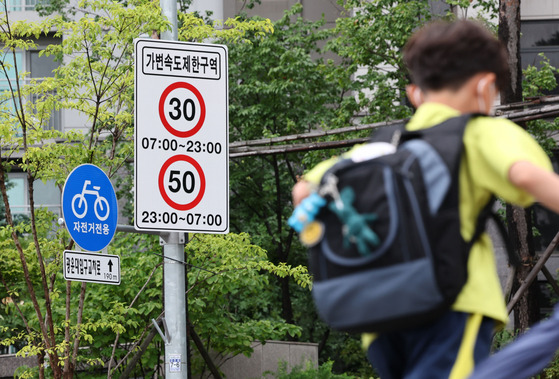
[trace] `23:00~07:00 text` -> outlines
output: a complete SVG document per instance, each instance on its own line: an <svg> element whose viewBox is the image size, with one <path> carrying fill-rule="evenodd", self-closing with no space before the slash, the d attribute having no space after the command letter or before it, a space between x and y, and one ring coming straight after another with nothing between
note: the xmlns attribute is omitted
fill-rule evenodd
<svg viewBox="0 0 559 379"><path fill-rule="evenodd" d="M218 142L205 142L188 140L183 144L179 144L177 140L173 139L160 139L152 137L150 138L144 137L141 141L141 147L144 149L153 149L177 151L179 148L183 149L187 152L217 154L221 154L222 150L222 145Z"/></svg>
<svg viewBox="0 0 559 379"><path fill-rule="evenodd" d="M221 214L210 214L204 215L197 213L187 213L183 217L174 212L142 211L142 222L147 223L156 223L158 222L168 224L176 224L180 221L186 221L187 224L192 225L197 225L220 226L223 222Z"/></svg>

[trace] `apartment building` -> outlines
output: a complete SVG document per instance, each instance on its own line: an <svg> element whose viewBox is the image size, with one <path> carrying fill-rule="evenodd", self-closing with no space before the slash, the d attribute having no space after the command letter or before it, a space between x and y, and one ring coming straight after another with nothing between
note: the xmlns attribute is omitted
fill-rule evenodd
<svg viewBox="0 0 559 379"><path fill-rule="evenodd" d="M19 71L25 71L29 73L29 76L25 78L24 83L29 83L30 80L53 76L53 70L60 64L51 57L39 55L40 50L45 48L49 44L56 43L57 39L51 36L46 36L37 40L38 47L33 50L15 52L15 54L7 54L2 57L2 61L12 66L17 66ZM12 211L15 214L28 214L29 210L28 203L26 174L22 172L11 172L9 175L9 195L11 204L13 204ZM54 182L50 182L44 183L38 180L35 184L35 201L39 204L47 206L54 211L60 212L60 191L55 187ZM63 130L64 126L63 121L63 111L53 111L46 127L50 129ZM4 77L0 78L0 91L8 90L10 81L14 84L16 77L16 73L14 69L8 71L8 78ZM32 11L16 11L19 13L35 13ZM17 5L13 9L22 9L23 6ZM35 101L31 98L26 101ZM28 4L25 9L30 9ZM9 105L12 109L14 105Z"/></svg>

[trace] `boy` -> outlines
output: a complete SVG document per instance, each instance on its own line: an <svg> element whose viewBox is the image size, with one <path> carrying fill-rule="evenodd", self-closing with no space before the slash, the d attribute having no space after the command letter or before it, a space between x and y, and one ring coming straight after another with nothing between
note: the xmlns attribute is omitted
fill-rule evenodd
<svg viewBox="0 0 559 379"><path fill-rule="evenodd" d="M372 336L367 334L363 338L369 360L383 379L398 378L465 378L470 374L475 364L489 355L492 333L495 325L507 322L508 318L498 278L490 239L484 233L470 249L468 265L468 281L449 311L434 322L414 328ZM404 48L404 57L412 82L406 89L408 97L417 111L406 126L406 130L417 130L431 127L459 114L474 113L489 114L498 93L498 88L508 78L506 49L488 31L474 22L462 20L452 23L433 23L415 33ZM488 117L477 117L470 120L464 134L464 151L461 161L459 177L460 223L462 237L467 241L472 238L478 214L493 193L510 203L528 207L535 199L554 211L559 212L559 177L552 172L550 161L538 144L522 129L508 120ZM318 165L293 187L294 206L311 193L314 186L335 158Z"/></svg>

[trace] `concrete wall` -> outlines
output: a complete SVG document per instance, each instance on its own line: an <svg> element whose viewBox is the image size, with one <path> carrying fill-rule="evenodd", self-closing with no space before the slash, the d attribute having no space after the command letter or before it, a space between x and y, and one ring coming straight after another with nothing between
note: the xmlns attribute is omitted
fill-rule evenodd
<svg viewBox="0 0 559 379"><path fill-rule="evenodd" d="M286 362L289 369L299 366L306 367L309 361L313 368L318 368L318 344L293 342L273 341L267 341L266 343L256 342L252 343L253 353L249 358L243 355L230 356L221 359L221 363L220 369L224 374L227 379L240 379L265 378L264 373L269 372L276 372L280 362ZM33 367L37 365L37 357L31 357L27 358L21 357L17 357L13 354L0 355L0 379L8 378L12 378L16 369L21 366L26 366ZM214 363L219 364L219 360L214 356ZM203 378L208 378L206 374Z"/></svg>
<svg viewBox="0 0 559 379"><path fill-rule="evenodd" d="M222 360L223 364L220 365L220 369L224 374L227 379L241 379L264 378L264 373L269 372L277 372L279 362L286 362L289 369L299 366L306 367L307 362L311 362L312 366L318 368L318 344L276 341L266 341L266 343L256 342L252 343L253 353L249 358L243 355L238 355L231 357L227 357Z"/></svg>
<svg viewBox="0 0 559 379"><path fill-rule="evenodd" d="M15 354L9 354L5 355L0 355L0 378L13 378L15 370L19 367L24 366L33 367L37 366L37 357L16 357Z"/></svg>

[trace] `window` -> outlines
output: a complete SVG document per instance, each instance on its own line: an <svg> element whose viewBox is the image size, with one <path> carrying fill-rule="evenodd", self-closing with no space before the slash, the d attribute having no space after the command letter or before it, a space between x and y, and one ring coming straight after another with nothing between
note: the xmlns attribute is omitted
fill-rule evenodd
<svg viewBox="0 0 559 379"><path fill-rule="evenodd" d="M0 118L9 119L13 117L17 104L9 95L10 85L12 86L12 90L14 90L16 76L14 66L22 67L22 54L19 52L14 53L10 52L4 52L1 58L7 69L7 73L2 72L0 76L0 90L1 94L0 105Z"/></svg>
<svg viewBox="0 0 559 379"><path fill-rule="evenodd" d="M54 58L53 56L40 55L40 50L32 50L28 52L29 66L29 71L32 78L50 77L54 76L53 71L58 68L59 64Z"/></svg>
<svg viewBox="0 0 559 379"><path fill-rule="evenodd" d="M559 48L559 20L531 20L529 21L523 21L521 27L522 31L521 44L521 49L527 49L534 48L538 49L543 47L547 48L550 47L555 49Z"/></svg>
<svg viewBox="0 0 559 379"><path fill-rule="evenodd" d="M27 192L26 187L25 178L21 176L16 177L10 177L8 181L8 200L9 198L11 212L15 214L23 214L27 213L27 200L26 202Z"/></svg>
<svg viewBox="0 0 559 379"><path fill-rule="evenodd" d="M7 192L11 210L14 215L18 214L29 215L29 212L27 176L25 173L10 173L8 176L8 190ZM46 207L53 212L61 215L61 194L59 188L56 186L54 181L48 181L45 183L37 179L33 184L34 190L34 199L36 207Z"/></svg>
<svg viewBox="0 0 559 379"><path fill-rule="evenodd" d="M38 47L36 50L18 51L14 54L10 51L4 51L0 59L7 65L11 66L7 73L7 77L4 75L0 75L0 91L4 91L9 90L9 82L12 81L12 87L14 87L16 76L14 65L17 65L18 71L20 75L24 72L29 72L29 77L34 79L54 76L53 71L59 66L59 62L56 61L53 56L40 55L41 48L53 43L60 43L60 39L48 36L40 38L37 42ZM44 126L45 129L52 129L61 130L61 116L59 110L53 109L49 120ZM14 103L9 99L4 101L4 112L14 112ZM38 100L38 95L32 95L28 100L33 102ZM20 84L28 83L29 79Z"/></svg>
<svg viewBox="0 0 559 379"><path fill-rule="evenodd" d="M53 71L59 66L59 62L56 61L53 56L40 55L40 50L32 50L27 52L28 62L28 66L27 68L30 73L31 78L41 78L54 76ZM48 124L44 125L44 129L50 129L61 130L61 119L59 110L53 109ZM37 100L37 95L33 95L31 99L33 102Z"/></svg>
<svg viewBox="0 0 559 379"><path fill-rule="evenodd" d="M8 12L31 11L35 11L36 5L41 4L49 4L51 0L7 0Z"/></svg>

